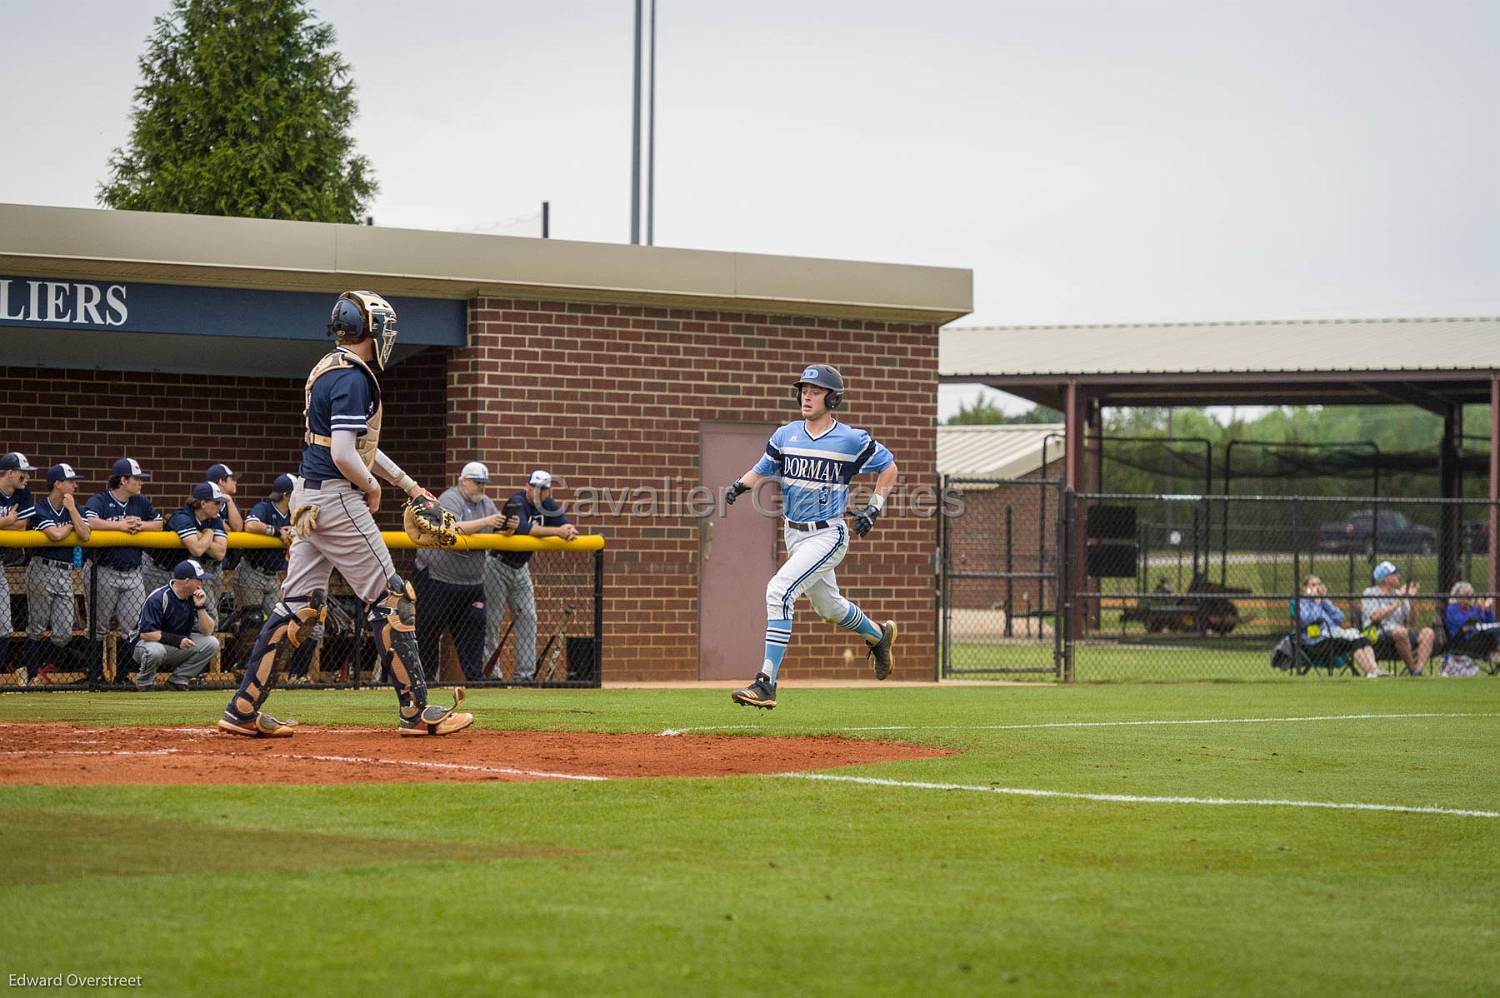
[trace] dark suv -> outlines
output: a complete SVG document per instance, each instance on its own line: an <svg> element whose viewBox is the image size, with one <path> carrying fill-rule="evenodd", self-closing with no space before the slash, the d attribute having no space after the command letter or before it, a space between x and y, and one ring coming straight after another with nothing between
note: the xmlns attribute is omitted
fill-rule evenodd
<svg viewBox="0 0 1500 998"><path fill-rule="evenodd" d="M1402 512L1382 509L1378 514L1370 509L1352 512L1345 522L1324 524L1320 529L1319 545L1322 550L1334 552L1379 553L1431 553L1437 549L1437 534L1433 529L1410 521Z"/></svg>

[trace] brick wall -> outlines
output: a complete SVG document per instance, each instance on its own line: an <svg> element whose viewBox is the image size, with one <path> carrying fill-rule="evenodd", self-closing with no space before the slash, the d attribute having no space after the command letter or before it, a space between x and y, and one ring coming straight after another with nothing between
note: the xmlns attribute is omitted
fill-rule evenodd
<svg viewBox="0 0 1500 998"><path fill-rule="evenodd" d="M152 476L145 493L164 514L181 506L210 464L221 461L235 470L240 486L237 502L243 513L267 493L276 475L297 470L301 454L303 380L75 370L0 368L0 394L8 403L0 451L22 451L39 470L30 483L35 493L46 493L45 472L51 465L65 460L81 474L79 497L86 497L106 487L110 467L119 457L135 457ZM384 418L389 428L381 447L421 481L441 479L444 426L443 402L444 354L432 349L398 364L382 378L383 393L391 398ZM392 501L379 517L389 530L396 522Z"/></svg>
<svg viewBox="0 0 1500 998"><path fill-rule="evenodd" d="M837 365L850 383L847 421L867 428L894 451L905 484L934 486L937 332L931 325L524 300L480 299L470 303L470 346L451 355L448 366L448 480L470 459L484 459L507 492L534 467L546 467L573 485L623 490L671 476L698 483L700 421L783 423L796 417L789 386L806 363L819 359ZM698 521L684 516L599 516L585 526L608 536L605 676L614 679L690 679L698 676ZM932 518L884 517L871 537L856 542L838 571L842 590L878 618L896 618L902 630L897 677L926 678L932 675L933 624L932 563L936 525ZM845 666L846 634L819 620L804 606L785 667L788 677L866 676L864 658Z"/></svg>

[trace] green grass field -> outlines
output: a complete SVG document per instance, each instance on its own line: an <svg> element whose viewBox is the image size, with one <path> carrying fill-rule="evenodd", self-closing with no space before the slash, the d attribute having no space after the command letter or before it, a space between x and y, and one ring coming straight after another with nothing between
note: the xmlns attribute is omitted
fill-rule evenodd
<svg viewBox="0 0 1500 998"><path fill-rule="evenodd" d="M1500 818L1481 816L1264 804L1157 803L989 793L984 788L1253 801L1336 802L1500 812L1500 680L1480 679L859 689L782 689L780 708L768 714L732 707L724 690L478 691L470 697L482 727L643 732L722 725L748 737L899 725L898 730L845 732L951 747L954 757L851 768L839 774L966 787L943 789L757 777L514 784L171 787L5 787L0 865L0 966L5 973L142 975L144 994L735 994L1485 994L1500 980ZM173 695L8 694L0 697L0 719L120 724L205 723L217 715L222 693ZM309 724L388 723L390 693L280 691L272 706ZM1253 718L1282 720L1204 724L1120 723Z"/></svg>

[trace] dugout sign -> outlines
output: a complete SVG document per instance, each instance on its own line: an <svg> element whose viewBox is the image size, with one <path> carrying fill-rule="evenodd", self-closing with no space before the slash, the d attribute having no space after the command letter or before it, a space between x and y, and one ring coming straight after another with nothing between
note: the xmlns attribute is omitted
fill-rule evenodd
<svg viewBox="0 0 1500 998"><path fill-rule="evenodd" d="M336 292L291 292L119 282L0 276L0 326L124 332L322 341ZM467 302L386 296L397 312L401 345L462 346L466 344Z"/></svg>

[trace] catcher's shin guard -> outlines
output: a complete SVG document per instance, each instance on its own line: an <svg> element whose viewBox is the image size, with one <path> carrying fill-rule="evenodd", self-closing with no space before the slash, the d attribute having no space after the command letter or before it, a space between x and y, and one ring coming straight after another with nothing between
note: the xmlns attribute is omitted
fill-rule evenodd
<svg viewBox="0 0 1500 998"><path fill-rule="evenodd" d="M284 723L272 721L272 728L257 724L260 706L268 696L274 684L276 660L283 638L295 649L327 616L327 600L325 590L317 589L305 597L286 597L276 607L261 629L246 664L245 674L240 686L228 705L219 724L220 728L232 733L279 737L290 736L293 722ZM306 603L294 610L291 605Z"/></svg>
<svg viewBox="0 0 1500 998"><path fill-rule="evenodd" d="M415 637L415 589L397 574L389 579L387 596L371 608L370 617L377 652L397 694L400 714L399 729L401 735L445 735L461 730L473 723L473 715L456 711L463 698L462 689L456 690L454 708L428 706L426 684Z"/></svg>

